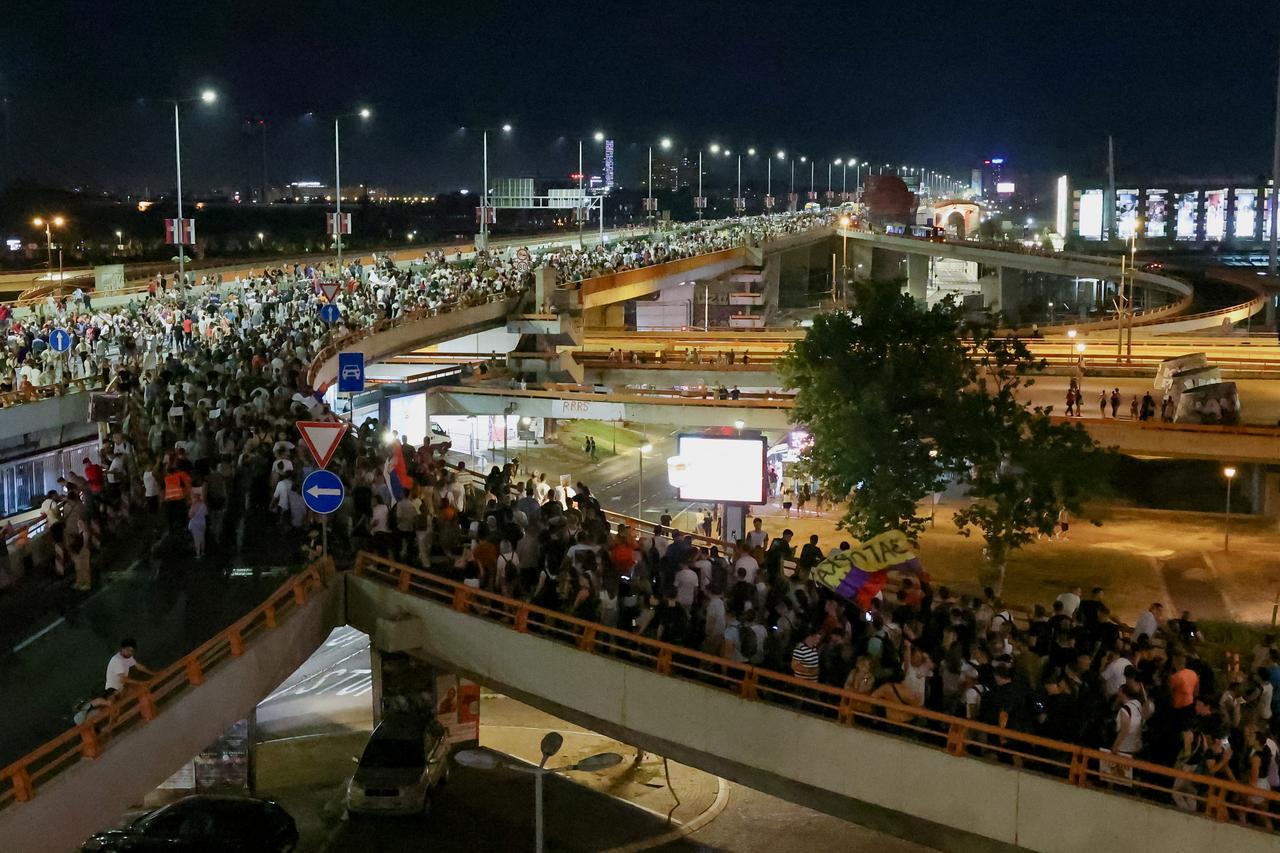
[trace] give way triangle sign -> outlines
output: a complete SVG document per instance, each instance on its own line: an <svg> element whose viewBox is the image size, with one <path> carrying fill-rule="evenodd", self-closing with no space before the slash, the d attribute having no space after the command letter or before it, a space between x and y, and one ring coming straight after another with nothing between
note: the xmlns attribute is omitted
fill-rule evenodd
<svg viewBox="0 0 1280 853"><path fill-rule="evenodd" d="M336 281L319 281L317 285L320 292L328 302L333 302L334 298L340 287L340 283Z"/></svg>
<svg viewBox="0 0 1280 853"><path fill-rule="evenodd" d="M323 469L327 467L348 427L348 423L341 421L297 421L296 425L306 446L310 451L319 467Z"/></svg>

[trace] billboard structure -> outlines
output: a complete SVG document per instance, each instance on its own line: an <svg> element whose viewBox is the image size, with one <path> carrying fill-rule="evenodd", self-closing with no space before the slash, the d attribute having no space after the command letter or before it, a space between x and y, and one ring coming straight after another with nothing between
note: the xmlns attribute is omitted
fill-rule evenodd
<svg viewBox="0 0 1280 853"><path fill-rule="evenodd" d="M1234 193L1234 212L1232 233L1235 239L1241 241L1250 241L1255 240L1258 222L1258 191L1254 189L1236 189Z"/></svg>
<svg viewBox="0 0 1280 853"><path fill-rule="evenodd" d="M1227 201L1228 197L1228 190L1225 188L1206 191L1204 205L1204 239L1211 241L1220 241L1225 237L1228 211Z"/></svg>
<svg viewBox="0 0 1280 853"><path fill-rule="evenodd" d="M1079 210L1079 234L1083 239L1098 240L1102 239L1104 197L1102 190L1085 190L1080 193Z"/></svg>
<svg viewBox="0 0 1280 853"><path fill-rule="evenodd" d="M1168 222L1168 191L1163 189L1147 189L1146 194L1146 212L1144 233L1148 239L1162 239L1167 236Z"/></svg>
<svg viewBox="0 0 1280 853"><path fill-rule="evenodd" d="M759 435L680 434L677 438L677 455L668 459L668 480L678 491L678 500L739 504L762 505L767 499L766 437Z"/></svg>
<svg viewBox="0 0 1280 853"><path fill-rule="evenodd" d="M1199 191L1178 193L1176 206L1175 239L1182 241L1191 241L1197 238L1199 222Z"/></svg>
<svg viewBox="0 0 1280 853"><path fill-rule="evenodd" d="M1116 191L1116 226L1118 237L1124 241L1134 236L1137 228L1138 214L1139 193L1137 189L1125 189Z"/></svg>

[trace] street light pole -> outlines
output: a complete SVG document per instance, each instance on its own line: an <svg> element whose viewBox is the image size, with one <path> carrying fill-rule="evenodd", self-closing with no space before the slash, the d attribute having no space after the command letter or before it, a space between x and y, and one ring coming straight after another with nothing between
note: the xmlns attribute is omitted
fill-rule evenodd
<svg viewBox="0 0 1280 853"><path fill-rule="evenodd" d="M578 184L579 194L577 206L578 222L578 235L579 249L583 250L583 234L585 215L584 204L585 198L583 188L583 142L580 137L578 148Z"/></svg>
<svg viewBox="0 0 1280 853"><path fill-rule="evenodd" d="M340 117L334 117L335 169L335 215L333 233L336 249L337 275L340 282L342 279L342 239L341 206L340 153Z"/></svg>
<svg viewBox="0 0 1280 853"><path fill-rule="evenodd" d="M1236 474L1236 469L1232 466L1223 467L1223 473L1227 480L1226 503L1226 512L1224 538L1224 552L1229 552L1230 535L1231 525L1231 498L1233 481Z"/></svg>
<svg viewBox="0 0 1280 853"><path fill-rule="evenodd" d="M638 450L639 469L638 470L638 493L637 518L643 518L643 460L646 453L651 452L653 448L651 444L645 442Z"/></svg>
<svg viewBox="0 0 1280 853"><path fill-rule="evenodd" d="M698 205L697 214L700 223L703 216L703 210L701 206L703 193L703 153L700 147L698 154L698 198L695 204Z"/></svg>
<svg viewBox="0 0 1280 853"><path fill-rule="evenodd" d="M177 238L180 287L184 289L186 285L185 272L185 254L183 238L183 205L180 123L179 100L173 100L173 107L175 142L176 185L177 205L177 228L175 234Z"/></svg>
<svg viewBox="0 0 1280 853"><path fill-rule="evenodd" d="M1280 157L1280 68L1278 68L1273 152L1271 200L1270 207L1268 273L1274 285L1278 264L1277 221L1280 217ZM1274 293L1269 299L1274 300Z"/></svg>
<svg viewBox="0 0 1280 853"><path fill-rule="evenodd" d="M487 127L482 132L482 179L480 212L481 224L481 245L476 248L484 250L488 248L488 188L489 185L487 153Z"/></svg>

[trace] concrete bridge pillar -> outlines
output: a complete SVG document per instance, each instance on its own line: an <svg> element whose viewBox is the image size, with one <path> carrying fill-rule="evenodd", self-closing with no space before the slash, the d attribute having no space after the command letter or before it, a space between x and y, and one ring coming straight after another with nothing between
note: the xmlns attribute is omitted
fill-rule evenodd
<svg viewBox="0 0 1280 853"><path fill-rule="evenodd" d="M556 270L548 265L543 265L534 270L535 300L537 313L547 313L552 305L551 301L558 281Z"/></svg>
<svg viewBox="0 0 1280 853"><path fill-rule="evenodd" d="M1016 315L1018 293L1021 289L1023 275L1021 270L1000 266L993 275L988 275L981 280L981 288L985 306L989 312L1004 312L1012 317Z"/></svg>
<svg viewBox="0 0 1280 853"><path fill-rule="evenodd" d="M862 242L851 240L849 248L849 262L851 279L856 280L871 278L875 251L873 247Z"/></svg>
<svg viewBox="0 0 1280 853"><path fill-rule="evenodd" d="M930 256L922 254L907 254L907 261L908 278L907 290L910 296L918 302L923 303L927 301L927 289L930 267Z"/></svg>

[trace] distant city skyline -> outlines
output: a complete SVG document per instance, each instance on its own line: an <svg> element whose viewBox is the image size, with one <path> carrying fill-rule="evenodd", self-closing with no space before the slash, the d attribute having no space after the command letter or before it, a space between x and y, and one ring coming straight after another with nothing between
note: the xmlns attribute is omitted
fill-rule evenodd
<svg viewBox="0 0 1280 853"><path fill-rule="evenodd" d="M1030 172L1101 172L1107 132L1116 134L1118 173L1269 174L1277 37L1275 14L1259 22L1255 4L1164 2L1125 28L1103 4L1061 10L1004 0L973 6L876 7L858 12L816 3L774 4L745 0L731 7L658 1L643 10L569 0L550 10L500 1L431 8L373 0L356 10L334 2L253 4L241 0L168 6L130 0L107 7L52 0L0 20L6 51L0 58L0 178L121 190L171 184L172 146L166 106L139 97L185 96L212 85L222 96L212 108L193 103L184 113L184 164L191 187L262 186L262 120L265 124L269 183L332 178L332 138L323 115L365 103L375 110L371 121L344 133L344 168L354 180L398 189L433 192L480 185L479 134L457 129L512 122L510 139L491 139L491 175L553 175L575 171L577 140L584 139L591 174L603 171L599 130L616 142L616 182L636 186L648 145L664 135L691 149L717 141L733 146L786 147L822 161L849 156L927 166L961 177L997 151ZM1229 58L1186 48L1224 31L1231 33Z"/></svg>

